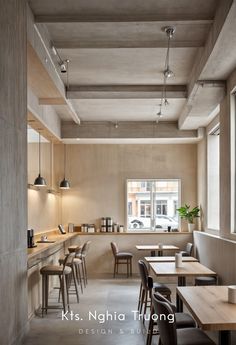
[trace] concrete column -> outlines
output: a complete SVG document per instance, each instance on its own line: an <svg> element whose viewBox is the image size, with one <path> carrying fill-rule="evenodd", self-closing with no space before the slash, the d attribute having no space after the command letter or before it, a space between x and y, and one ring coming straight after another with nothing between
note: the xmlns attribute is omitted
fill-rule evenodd
<svg viewBox="0 0 236 345"><path fill-rule="evenodd" d="M1 307L0 318L0 345L20 344L22 336L26 330L27 322L27 267L26 252L27 208L27 137L26 133L27 125L27 105L26 54L26 5L25 0L0 0L0 44L1 48L0 55L0 80L1 84L0 99L0 303Z"/></svg>

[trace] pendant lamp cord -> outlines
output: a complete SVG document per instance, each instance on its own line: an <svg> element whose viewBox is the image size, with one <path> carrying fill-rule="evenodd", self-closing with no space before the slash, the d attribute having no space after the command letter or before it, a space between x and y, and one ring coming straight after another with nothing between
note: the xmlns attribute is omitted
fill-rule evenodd
<svg viewBox="0 0 236 345"><path fill-rule="evenodd" d="M39 132L39 173L41 176L41 136Z"/></svg>
<svg viewBox="0 0 236 345"><path fill-rule="evenodd" d="M64 143L64 178L65 180L66 170L66 146Z"/></svg>

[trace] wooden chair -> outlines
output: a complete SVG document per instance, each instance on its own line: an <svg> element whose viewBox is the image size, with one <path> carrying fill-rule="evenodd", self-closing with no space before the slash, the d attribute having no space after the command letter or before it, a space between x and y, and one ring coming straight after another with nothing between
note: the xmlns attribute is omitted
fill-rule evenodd
<svg viewBox="0 0 236 345"><path fill-rule="evenodd" d="M132 253L124 252L120 252L116 243L115 242L111 242L112 254L113 252L114 260L114 271L113 275L114 279L117 273L118 275L118 271L119 265L123 265L125 264L127 268L127 277L132 276L132 261L133 255Z"/></svg>
<svg viewBox="0 0 236 345"><path fill-rule="evenodd" d="M215 345L215 343L202 331L198 328L183 328L177 329L176 317L169 303L163 301L159 299L157 295L153 294L153 304L155 313L157 316L157 323L160 335L161 345L205 345ZM170 315L173 315L173 322L169 322Z"/></svg>
<svg viewBox="0 0 236 345"><path fill-rule="evenodd" d="M194 248L192 243L187 243L185 250L180 252L182 255L183 256L193 256L193 248Z"/></svg>
<svg viewBox="0 0 236 345"><path fill-rule="evenodd" d="M171 291L165 284L157 283L158 282L153 283L153 280L151 276L149 276L148 269L144 261L139 259L138 264L141 280L140 291L139 296L138 309L143 318L143 322L145 321L145 317L147 308L150 307L151 309L151 300L152 290L157 291L162 294L168 298L168 300L171 300Z"/></svg>
<svg viewBox="0 0 236 345"><path fill-rule="evenodd" d="M176 321L176 325L177 329L184 328L195 328L196 324L193 318L189 314L181 312L176 312L176 306L172 303L160 293L156 291L153 291L153 296L154 296L158 299L167 303L171 306L172 310L175 315ZM159 333L158 329L154 331L154 326L158 323L152 319L154 318L151 316L155 314L153 303L152 303L150 315L150 319L149 323L148 332L146 343L146 345L151 345L152 343L152 339L153 335L158 335Z"/></svg>

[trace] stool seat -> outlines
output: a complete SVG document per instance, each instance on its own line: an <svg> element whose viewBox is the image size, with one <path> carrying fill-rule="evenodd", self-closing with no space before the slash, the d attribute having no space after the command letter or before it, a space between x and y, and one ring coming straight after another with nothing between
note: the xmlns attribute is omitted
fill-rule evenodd
<svg viewBox="0 0 236 345"><path fill-rule="evenodd" d="M82 260L76 257L73 261L74 261L75 264L82 264Z"/></svg>
<svg viewBox="0 0 236 345"><path fill-rule="evenodd" d="M180 312L181 313L176 312L178 313L175 313L176 321L176 326L178 329L185 328L192 328L196 327L196 324L193 318L189 314Z"/></svg>
<svg viewBox="0 0 236 345"><path fill-rule="evenodd" d="M40 269L40 273L42 274L49 275L60 275L64 274L66 275L71 273L72 271L70 267L66 266L63 271L63 266L51 265L46 265Z"/></svg>
<svg viewBox="0 0 236 345"><path fill-rule="evenodd" d="M158 292L161 293L161 294L166 296L167 295L171 295L171 290L164 284L159 283L155 282L154 281L153 286L154 292Z"/></svg>
<svg viewBox="0 0 236 345"><path fill-rule="evenodd" d="M185 328L181 329L177 329L177 335L178 345L215 345L215 344L204 332L197 328Z"/></svg>
<svg viewBox="0 0 236 345"><path fill-rule="evenodd" d="M216 277L197 277L195 280L195 285L200 286L215 285L217 285L217 281Z"/></svg>
<svg viewBox="0 0 236 345"><path fill-rule="evenodd" d="M121 258L119 259L124 258L126 259L127 258L132 258L133 256L133 254L126 252L118 252L116 255L116 257Z"/></svg>

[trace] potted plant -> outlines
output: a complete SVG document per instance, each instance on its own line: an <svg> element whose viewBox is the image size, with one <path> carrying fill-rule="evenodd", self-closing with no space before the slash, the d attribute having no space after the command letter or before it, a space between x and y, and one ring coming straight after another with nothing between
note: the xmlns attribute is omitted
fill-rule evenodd
<svg viewBox="0 0 236 345"><path fill-rule="evenodd" d="M190 209L190 205L185 204L185 205L177 209L182 220L183 219L184 219L188 221L188 231L191 232L194 230L194 226L195 226L194 222L195 218L196 218L200 217L199 212L200 214L200 208L197 206L192 209Z"/></svg>

